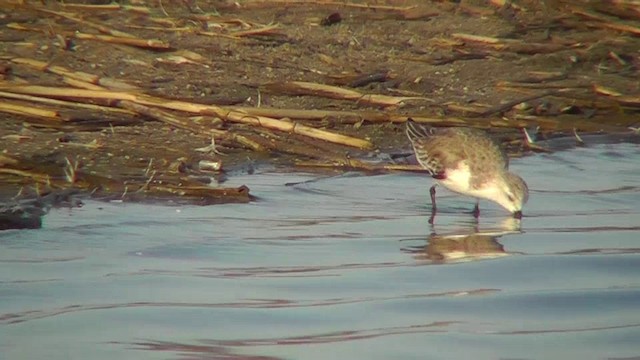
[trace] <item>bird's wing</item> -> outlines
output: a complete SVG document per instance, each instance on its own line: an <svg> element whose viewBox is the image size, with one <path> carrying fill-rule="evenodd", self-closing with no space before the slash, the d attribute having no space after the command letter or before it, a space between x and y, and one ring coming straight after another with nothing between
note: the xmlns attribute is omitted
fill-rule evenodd
<svg viewBox="0 0 640 360"><path fill-rule="evenodd" d="M507 169L509 164L509 160L507 155L502 146L485 132L481 130L468 128L463 130L464 136L462 136L462 141L476 145L473 147L466 147L468 152L465 156L471 160L475 164L484 164L489 163L499 169Z"/></svg>
<svg viewBox="0 0 640 360"><path fill-rule="evenodd" d="M461 147L463 152L462 157L466 159L472 175L470 184L474 188L480 188L486 183L493 180L495 176L503 173L508 167L508 158L500 144L495 141L484 131L475 129L461 129L458 131L460 143L465 143L470 146Z"/></svg>
<svg viewBox="0 0 640 360"><path fill-rule="evenodd" d="M409 140L413 143L427 139L435 134L435 128L420 125L410 118L406 121L406 132Z"/></svg>
<svg viewBox="0 0 640 360"><path fill-rule="evenodd" d="M506 154L498 143L481 130L469 128L437 128L421 126L410 119L407 122L406 133L413 146L418 162L433 175L443 174L444 169L457 168L464 160L474 173L481 174L487 173L487 164L497 170L508 168L508 159ZM489 171L490 175L495 171Z"/></svg>
<svg viewBox="0 0 640 360"><path fill-rule="evenodd" d="M443 165L438 155L437 147L434 146L437 141L435 128L422 126L411 119L408 119L406 126L406 134L412 144L416 158L421 165L434 176L443 173Z"/></svg>

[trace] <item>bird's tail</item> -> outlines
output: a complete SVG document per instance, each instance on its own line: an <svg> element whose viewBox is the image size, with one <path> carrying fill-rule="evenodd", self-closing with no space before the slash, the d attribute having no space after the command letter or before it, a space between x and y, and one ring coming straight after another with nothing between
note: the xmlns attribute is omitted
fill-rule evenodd
<svg viewBox="0 0 640 360"><path fill-rule="evenodd" d="M434 134L434 128L426 126L422 126L409 117L406 122L406 133L408 137L412 143L416 140L429 137Z"/></svg>

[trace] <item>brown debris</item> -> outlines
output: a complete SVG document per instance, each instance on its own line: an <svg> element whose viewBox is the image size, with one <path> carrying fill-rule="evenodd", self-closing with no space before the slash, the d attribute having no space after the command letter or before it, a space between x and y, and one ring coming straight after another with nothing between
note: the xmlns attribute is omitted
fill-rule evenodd
<svg viewBox="0 0 640 360"><path fill-rule="evenodd" d="M362 160L372 154L408 150L402 129L407 118L437 126L471 126L509 134L536 127L540 133L620 132L637 125L640 98L638 57L640 8L636 1L612 0L597 2L558 0L551 2L491 0L486 6L480 2L420 1L255 0L238 2L136 2L136 6L5 1L12 11L4 18L0 53L0 111L6 118L0 127L0 181L13 187L46 189L75 188L103 196L131 198L158 197L183 197L199 202L250 201L246 187L213 187L204 183L222 181L248 160L373 172L417 170L404 165ZM548 150L512 137L507 143L520 152Z"/></svg>
<svg viewBox="0 0 640 360"><path fill-rule="evenodd" d="M588 20L592 21L587 24L588 26L598 28L609 29L631 34L635 36L640 36L640 27L616 22L616 19L605 17L583 9L573 7L572 12ZM639 7L636 7L635 10L637 12Z"/></svg>
<svg viewBox="0 0 640 360"><path fill-rule="evenodd" d="M84 33L77 31L57 31L57 34L70 38L82 40L86 40L117 44L133 46L142 48L146 48L158 50L167 50L171 48L167 42L155 39L147 39L135 38L124 36L101 35L97 34ZM40 32L46 33L48 30L43 28L41 29L35 27L31 27L19 24L13 23L7 25L8 28L16 30Z"/></svg>
<svg viewBox="0 0 640 360"><path fill-rule="evenodd" d="M279 83L271 83L266 85L265 88L272 92L277 93L291 95L306 95L324 97L330 98L330 99L355 101L372 105L389 106L399 105L405 101L414 100L423 100L426 98L414 97L397 97L375 94L364 94L357 91L323 84L303 82L283 82Z"/></svg>

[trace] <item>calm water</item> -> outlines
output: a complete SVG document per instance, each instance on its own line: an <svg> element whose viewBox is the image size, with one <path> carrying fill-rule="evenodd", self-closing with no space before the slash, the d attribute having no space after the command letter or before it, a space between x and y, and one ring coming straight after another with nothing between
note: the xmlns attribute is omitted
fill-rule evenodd
<svg viewBox="0 0 640 360"><path fill-rule="evenodd" d="M554 359L590 359L640 357L640 145L632 144L596 146L514 160L511 167L528 181L532 194L521 225L510 219L497 206L481 201L482 214L479 223L463 211L472 210L473 201L440 191L440 212L433 227L428 224L428 188L432 181L423 175L395 174L368 177L353 173L336 176L268 173L231 178L230 185L247 184L260 200L250 204L201 207L88 202L81 209L56 209L44 218L44 229L0 232L0 359Z"/></svg>

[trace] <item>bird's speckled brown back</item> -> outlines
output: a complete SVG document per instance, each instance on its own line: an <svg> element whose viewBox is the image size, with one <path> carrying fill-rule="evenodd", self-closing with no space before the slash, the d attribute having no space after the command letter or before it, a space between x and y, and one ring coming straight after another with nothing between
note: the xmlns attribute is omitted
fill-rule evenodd
<svg viewBox="0 0 640 360"><path fill-rule="evenodd" d="M508 157L501 147L483 131L469 128L430 128L421 126L412 121L407 121L407 134L414 148L418 162L434 175L441 174L446 168L457 168L462 160L466 162L472 174L476 175L471 180L471 185L475 187L489 180L482 176L488 174L502 174L508 167Z"/></svg>

